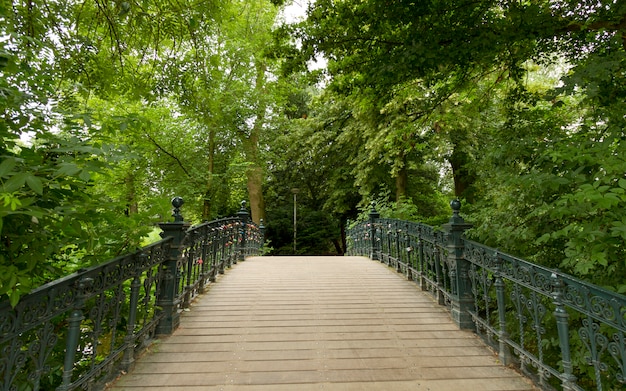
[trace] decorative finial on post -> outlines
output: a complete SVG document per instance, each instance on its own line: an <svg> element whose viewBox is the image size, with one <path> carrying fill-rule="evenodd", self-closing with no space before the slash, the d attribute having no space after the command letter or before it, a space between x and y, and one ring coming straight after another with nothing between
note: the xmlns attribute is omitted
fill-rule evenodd
<svg viewBox="0 0 626 391"><path fill-rule="evenodd" d="M450 206L452 210L453 214L449 221L449 223L454 224L461 224L465 223L464 219L460 216L461 203L459 199L457 198L450 202Z"/></svg>
<svg viewBox="0 0 626 391"><path fill-rule="evenodd" d="M376 203L375 201L371 201L370 203L370 207L371 207L369 215L372 217L376 219L380 217L380 215L377 211L375 207Z"/></svg>
<svg viewBox="0 0 626 391"><path fill-rule="evenodd" d="M261 237L261 245L263 248L265 241L265 232L266 228L264 224L264 219L260 219L259 229Z"/></svg>
<svg viewBox="0 0 626 391"><path fill-rule="evenodd" d="M174 217L174 222L181 222L183 221L183 217L181 213L180 214L180 209L184 203L184 201L182 197L177 196L172 199L171 203L173 207L174 207L172 216Z"/></svg>
<svg viewBox="0 0 626 391"><path fill-rule="evenodd" d="M241 208L240 209L237 213L236 215L239 217L241 222L243 223L247 223L249 219L250 215L246 208L247 203L244 199L240 204L241 204Z"/></svg>

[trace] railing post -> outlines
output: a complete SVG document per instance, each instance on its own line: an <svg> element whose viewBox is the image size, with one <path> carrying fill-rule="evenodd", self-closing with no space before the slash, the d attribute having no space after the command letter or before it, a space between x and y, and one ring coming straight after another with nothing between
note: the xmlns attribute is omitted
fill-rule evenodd
<svg viewBox="0 0 626 391"><path fill-rule="evenodd" d="M502 266L503 262L497 251L494 255L495 263L495 267L494 276L495 280L494 284L496 291L498 313L499 331L498 329L499 352L500 359L503 365L507 366L511 363L512 359L508 343L506 341L509 337L506 326L506 313L505 290L505 285L504 280L502 277Z"/></svg>
<svg viewBox="0 0 626 391"><path fill-rule="evenodd" d="M174 222L164 223L158 224L162 230L161 238L173 237L168 256L164 263L160 277L160 290L158 293L158 299L156 303L158 310L163 316L156 328L156 335L169 335L178 327L180 320L178 309L180 302L178 295L178 268L177 264L178 258L181 252L182 244L186 232L191 224L183 222L183 217L180 213L180 208L184 202L181 197L175 197L172 201Z"/></svg>
<svg viewBox="0 0 626 391"><path fill-rule="evenodd" d="M556 320L560 347L561 351L561 360L563 371L561 376L562 384L563 391L571 391L575 389L576 376L573 373L573 368L570 349L569 338L569 328L568 321L569 315L566 310L562 300L565 289L563 281L556 272L551 275L553 291L553 302L555 305L554 315Z"/></svg>
<svg viewBox="0 0 626 391"><path fill-rule="evenodd" d="M442 250L435 246L433 254L435 271L436 295L437 301L439 305L445 305L444 284L444 277L441 264L443 255ZM454 287L452 287L453 291L452 292L453 301L452 305L452 309L454 312L454 301L455 293L459 291ZM451 268L450 272L452 280L456 274L456 268Z"/></svg>
<svg viewBox="0 0 626 391"><path fill-rule="evenodd" d="M450 266L450 274L452 278L453 290L451 307L451 314L452 318L461 329L474 329L475 327L470 313L473 303L473 298L469 276L469 262L464 259L463 252L464 248L463 235L464 231L472 227L472 225L465 222L463 218L459 215L461 204L459 200L455 199L450 204L453 214L448 223L443 225L447 238L448 262Z"/></svg>
<svg viewBox="0 0 626 391"><path fill-rule="evenodd" d="M400 241L402 240L402 232L401 228L398 227L398 222L395 231L395 246L396 272L400 273L401 271L401 245Z"/></svg>
<svg viewBox="0 0 626 391"><path fill-rule="evenodd" d="M241 201L241 207L237 214L240 224L239 234L240 238L239 243L238 255L233 263L237 263L237 257L239 261L245 261L246 249L246 234L247 226L249 219L249 214L246 208L246 201Z"/></svg>
<svg viewBox="0 0 626 391"><path fill-rule="evenodd" d="M137 310L141 285L140 276L139 271L132 280L130 287L129 314L126 332L125 341L126 347L122 361L122 369L128 371L131 367L135 359L134 355L136 338L135 329L137 314ZM139 259L146 259L146 254L139 254Z"/></svg>
<svg viewBox="0 0 626 391"><path fill-rule="evenodd" d="M216 277L218 265L218 241L216 237L217 236L214 232L214 229L210 229L212 230L210 243L206 244L206 246L211 246L208 252L210 255L210 271L209 282L216 282Z"/></svg>
<svg viewBox="0 0 626 391"><path fill-rule="evenodd" d="M68 320L68 329L64 362L64 367L62 375L62 384L55 390L60 391L67 391L72 381L72 375L74 367L76 353L78 348L81 331L81 324L84 319L83 309L85 305L85 300L88 292L94 284L94 279L87 277L80 279L76 287L77 291L76 302Z"/></svg>
<svg viewBox="0 0 626 391"><path fill-rule="evenodd" d="M218 271L219 274L225 274L226 262L226 249L228 241L228 239L225 232L226 228L223 228L219 235L219 242L218 246L219 250L219 266L220 264Z"/></svg>
<svg viewBox="0 0 626 391"><path fill-rule="evenodd" d="M260 235L260 246L261 244L260 250L264 248L265 242L265 232L266 228L264 224L264 219L260 219L259 229Z"/></svg>
<svg viewBox="0 0 626 391"><path fill-rule="evenodd" d="M427 286L426 277L426 262L424 258L424 242L422 236L423 229L421 227L418 232L417 247L417 266L419 278L419 285L422 291L425 291Z"/></svg>
<svg viewBox="0 0 626 391"><path fill-rule="evenodd" d="M374 202L371 203L371 209L369 214L370 236L370 260L379 260L380 244L377 239L376 232L378 221L380 214L376 211Z"/></svg>
<svg viewBox="0 0 626 391"><path fill-rule="evenodd" d="M413 273L413 269L414 267L411 255L413 250L409 229L410 229L408 222L405 225L405 246L404 250L406 251L406 276L408 280L414 280Z"/></svg>
<svg viewBox="0 0 626 391"><path fill-rule="evenodd" d="M207 252L209 233L209 226L204 226L201 233L202 237L201 250L201 255L200 259L201 263L200 270L200 283L198 289L200 293L205 293L205 287L210 270L210 264L207 260Z"/></svg>

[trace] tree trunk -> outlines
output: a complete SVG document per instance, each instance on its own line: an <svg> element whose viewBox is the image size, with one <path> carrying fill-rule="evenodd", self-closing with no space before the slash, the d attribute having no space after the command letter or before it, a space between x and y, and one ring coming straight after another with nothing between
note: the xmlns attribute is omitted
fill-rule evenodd
<svg viewBox="0 0 626 391"><path fill-rule="evenodd" d="M243 143L246 158L249 163L248 169L246 170L247 184L250 202L251 216L254 223L259 224L261 219L265 219L265 204L262 190L263 180L263 169L259 157L259 141L265 118L266 105L265 100L265 77L266 69L265 64L261 61L257 60L256 65L256 77L255 88L258 98L257 115L249 136Z"/></svg>
<svg viewBox="0 0 626 391"><path fill-rule="evenodd" d="M203 208L202 217L205 221L211 220L211 214L213 195L212 191L213 185L213 179L215 159L215 131L214 127L210 127L209 136L208 155L209 153L207 167L208 173L208 177L205 189L203 204Z"/></svg>
<svg viewBox="0 0 626 391"><path fill-rule="evenodd" d="M468 154L459 147L458 144L454 144L452 153L449 159L449 163L451 164L454 182L455 192L455 196L461 198L465 198L469 203L473 203L473 194L471 187L475 180L474 176L468 168L470 161Z"/></svg>
<svg viewBox="0 0 626 391"><path fill-rule="evenodd" d="M136 193L135 182L135 175L132 168L128 172L125 179L126 195L126 215L128 216L133 215L138 213L138 206Z"/></svg>
<svg viewBox="0 0 626 391"><path fill-rule="evenodd" d="M407 194L408 173L406 167L406 158L404 153L400 153L399 160L401 160L402 167L398 171L395 178L396 202L400 202L404 198L406 198Z"/></svg>
<svg viewBox="0 0 626 391"><path fill-rule="evenodd" d="M260 224L260 220L265 218L265 205L262 191L263 175L263 170L260 166L249 167L247 171L247 185L250 201L251 216L253 221L257 224Z"/></svg>
<svg viewBox="0 0 626 391"><path fill-rule="evenodd" d="M334 245L337 255L344 255L344 252L340 242L338 239L333 239L332 241Z"/></svg>

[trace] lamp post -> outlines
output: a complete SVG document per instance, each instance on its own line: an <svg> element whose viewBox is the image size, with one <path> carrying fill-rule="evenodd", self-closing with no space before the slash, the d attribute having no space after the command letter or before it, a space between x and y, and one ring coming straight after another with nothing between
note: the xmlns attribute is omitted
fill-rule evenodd
<svg viewBox="0 0 626 391"><path fill-rule="evenodd" d="M297 188L292 188L291 190L293 194L294 200L293 222L293 250L294 254L296 254L297 244L296 246L297 240L297 194L301 191Z"/></svg>

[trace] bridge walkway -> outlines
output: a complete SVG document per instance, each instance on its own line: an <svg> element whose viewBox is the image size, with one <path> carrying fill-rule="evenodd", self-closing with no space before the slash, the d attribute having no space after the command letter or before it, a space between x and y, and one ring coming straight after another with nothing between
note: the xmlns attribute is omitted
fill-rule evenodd
<svg viewBox="0 0 626 391"><path fill-rule="evenodd" d="M451 320L447 312L414 284L384 265L361 257L303 257L253 257L237 264L195 301L190 311L183 313L180 326L174 334L159 341L137 361L131 373L122 376L108 388L112 391L172 390L177 391L222 390L254 391L311 390L432 390L535 390L529 380L499 363L496 356L472 332L459 330Z"/></svg>

